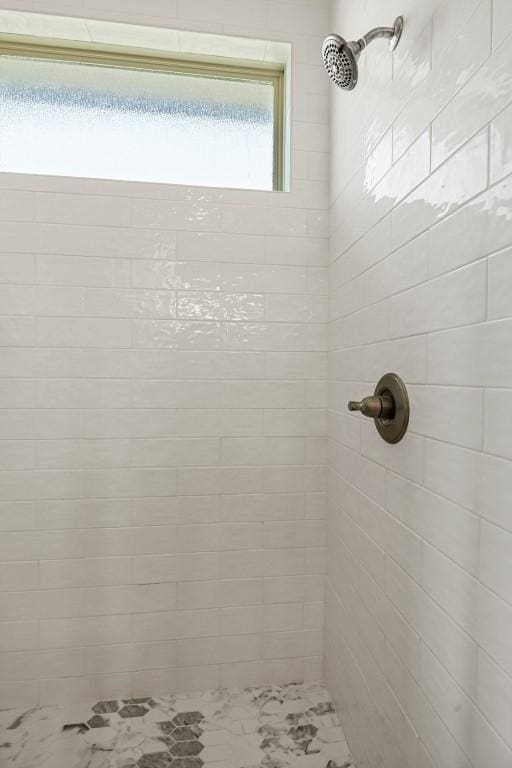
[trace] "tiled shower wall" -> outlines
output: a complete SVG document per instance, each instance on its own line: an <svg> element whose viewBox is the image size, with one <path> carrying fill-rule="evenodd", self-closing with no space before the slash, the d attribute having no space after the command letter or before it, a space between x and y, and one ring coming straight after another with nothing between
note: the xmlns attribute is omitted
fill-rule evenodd
<svg viewBox="0 0 512 768"><path fill-rule="evenodd" d="M508 768L512 763L512 440L511 393L512 305L512 5L509 0L336 0L332 27L351 40L375 25L390 24L398 13L406 14L406 32L393 58L384 42L375 42L363 55L360 84L351 95L333 90L330 300L330 377L326 647L326 674L359 768ZM405 378L413 406L409 435L395 447L382 442L371 422L346 412L346 400L372 393L377 379L389 370Z"/></svg>
<svg viewBox="0 0 512 768"><path fill-rule="evenodd" d="M321 677L323 589L327 228L328 83L319 66L319 46L328 22L328 0L180 0L1 2L2 8L66 14L289 41L293 42L292 194L263 193L9 175L0 174L0 528L0 705L50 703Z"/></svg>

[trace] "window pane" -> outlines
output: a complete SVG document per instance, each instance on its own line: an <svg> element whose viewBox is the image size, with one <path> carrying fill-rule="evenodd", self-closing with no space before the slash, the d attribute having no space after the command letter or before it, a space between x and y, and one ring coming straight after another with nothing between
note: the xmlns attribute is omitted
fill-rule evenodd
<svg viewBox="0 0 512 768"><path fill-rule="evenodd" d="M0 171L29 173L271 190L273 186L274 88L271 82L240 80L15 57L1 57L0 62Z"/></svg>

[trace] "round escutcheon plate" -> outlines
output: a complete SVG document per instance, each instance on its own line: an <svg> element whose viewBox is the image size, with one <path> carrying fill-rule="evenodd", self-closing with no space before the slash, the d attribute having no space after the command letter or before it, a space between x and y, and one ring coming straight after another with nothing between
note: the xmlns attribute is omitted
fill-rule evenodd
<svg viewBox="0 0 512 768"><path fill-rule="evenodd" d="M394 34L389 43L390 50L393 51L397 48L403 33L404 25L404 16L400 16L395 19L394 26Z"/></svg>
<svg viewBox="0 0 512 768"><path fill-rule="evenodd" d="M393 373L387 373L378 381L374 394L378 396L389 395L392 397L395 407L393 418L389 419L383 419L379 418L375 419L375 424L378 431L382 438L387 442L392 444L400 441L404 436L408 428L410 410L408 394L404 383L400 377Z"/></svg>

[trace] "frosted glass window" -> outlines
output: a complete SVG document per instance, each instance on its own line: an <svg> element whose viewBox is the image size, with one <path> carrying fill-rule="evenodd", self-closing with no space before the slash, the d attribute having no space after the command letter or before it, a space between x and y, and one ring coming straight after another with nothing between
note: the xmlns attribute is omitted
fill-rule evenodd
<svg viewBox="0 0 512 768"><path fill-rule="evenodd" d="M4 55L0 60L0 171L13 172L270 190L275 186L275 84L270 80L188 74L171 71L159 71Z"/></svg>

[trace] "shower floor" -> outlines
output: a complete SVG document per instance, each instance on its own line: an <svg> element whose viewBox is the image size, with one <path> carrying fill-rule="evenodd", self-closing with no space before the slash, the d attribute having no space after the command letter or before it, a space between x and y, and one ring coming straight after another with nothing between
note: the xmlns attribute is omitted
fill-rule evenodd
<svg viewBox="0 0 512 768"><path fill-rule="evenodd" d="M44 707L27 710L5 710L0 712L0 765L4 768L239 768L354 768L339 720L325 688L319 684L285 685L131 699L111 700L73 707Z"/></svg>

